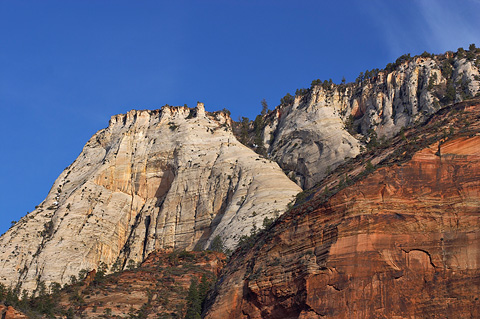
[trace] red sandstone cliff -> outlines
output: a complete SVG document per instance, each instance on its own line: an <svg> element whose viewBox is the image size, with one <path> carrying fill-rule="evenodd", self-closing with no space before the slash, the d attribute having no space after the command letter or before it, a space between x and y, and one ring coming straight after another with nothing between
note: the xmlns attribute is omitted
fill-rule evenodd
<svg viewBox="0 0 480 319"><path fill-rule="evenodd" d="M384 165L359 181L338 191L325 202L324 187L334 188L341 174L358 175L365 163L353 165L347 173L334 174L319 187L310 201L288 213L271 228L260 236L254 246L246 251L236 253L221 277L206 314L206 318L477 318L480 311L480 138L479 133L480 105L457 107L434 117L421 129L407 131L404 139L397 138L390 147L370 157L371 163ZM406 151L418 149L421 141L433 141L443 134L445 138L415 152L410 159L405 160Z"/></svg>

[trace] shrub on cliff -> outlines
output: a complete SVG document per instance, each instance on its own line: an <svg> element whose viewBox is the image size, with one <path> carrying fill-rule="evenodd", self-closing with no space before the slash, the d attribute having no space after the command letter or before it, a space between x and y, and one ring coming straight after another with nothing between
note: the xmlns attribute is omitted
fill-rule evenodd
<svg viewBox="0 0 480 319"><path fill-rule="evenodd" d="M425 51L421 54L421 57L428 58L432 57L433 59L434 55L435 54L430 54L429 52Z"/></svg>
<svg viewBox="0 0 480 319"><path fill-rule="evenodd" d="M365 171L367 174L373 172L375 169L373 165L370 160L368 160L365 167Z"/></svg>
<svg viewBox="0 0 480 319"><path fill-rule="evenodd" d="M266 154L266 150L264 146L263 137L263 130L265 126L265 123L262 115L257 115L253 123L254 125L254 133L255 131L254 144L256 145L256 149L255 150L257 153L265 156Z"/></svg>
<svg viewBox="0 0 480 319"><path fill-rule="evenodd" d="M315 79L317 80L313 80L311 83L311 88L315 87L316 86L321 84L323 82L319 79Z"/></svg>
<svg viewBox="0 0 480 319"><path fill-rule="evenodd" d="M448 81L447 84L446 91L444 97L444 102L449 103L451 103L455 101L456 95L456 90L451 81Z"/></svg>
<svg viewBox="0 0 480 319"><path fill-rule="evenodd" d="M282 105L286 105L293 104L294 100L294 97L289 93L287 93L280 101L280 102Z"/></svg>
<svg viewBox="0 0 480 319"><path fill-rule="evenodd" d="M307 94L309 90L305 88L300 88L302 89L297 89L295 93L296 96L303 96Z"/></svg>
<svg viewBox="0 0 480 319"><path fill-rule="evenodd" d="M225 247L221 238L218 234L217 236L215 236L210 245L209 249L213 251L220 252L224 253L225 249Z"/></svg>
<svg viewBox="0 0 480 319"><path fill-rule="evenodd" d="M101 262L99 265L97 272L95 274L94 280L94 284L98 284L104 281L105 277L108 267L105 262Z"/></svg>
<svg viewBox="0 0 480 319"><path fill-rule="evenodd" d="M406 62L409 62L411 59L411 57L409 53L401 56L394 62L396 63L388 63L385 69L387 72L391 72L395 70L397 67Z"/></svg>

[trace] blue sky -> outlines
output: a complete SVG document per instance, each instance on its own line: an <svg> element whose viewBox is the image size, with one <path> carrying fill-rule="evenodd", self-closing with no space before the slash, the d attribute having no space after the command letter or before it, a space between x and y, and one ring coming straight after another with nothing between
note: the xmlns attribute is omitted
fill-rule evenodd
<svg viewBox="0 0 480 319"><path fill-rule="evenodd" d="M228 107L235 119L242 115L252 118L262 110L260 102L264 97L272 109L287 92L294 93L297 88L308 87L313 79L331 79L338 83L343 77L352 82L362 70L383 67L405 53L420 54L424 51L439 53L476 43L480 47L480 0L404 0L320 1L306 0L290 1L274 0L130 1L114 0L43 1L0 0L0 108L2 121L0 131L2 138L0 164L0 234L8 229L12 220L17 220L44 199L55 179L78 155L86 141L97 131L107 126L110 116L133 109L155 109L165 104L194 106L198 100L204 102L209 112Z"/></svg>

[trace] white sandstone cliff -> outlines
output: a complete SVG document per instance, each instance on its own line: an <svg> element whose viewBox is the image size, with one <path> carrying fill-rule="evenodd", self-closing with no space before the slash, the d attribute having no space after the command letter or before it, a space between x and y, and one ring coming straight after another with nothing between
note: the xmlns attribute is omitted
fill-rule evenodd
<svg viewBox="0 0 480 319"><path fill-rule="evenodd" d="M284 211L286 206L301 189L286 177L276 163L261 157L237 141L230 129L231 119L222 112L206 113L200 102L196 109L166 106L156 111L131 111L126 114L113 116L108 127L98 132L90 139L77 159L59 176L44 202L34 211L23 218L0 238L0 283L32 291L39 281L65 283L82 269L95 269L102 262L110 266L116 262L125 267L130 260L141 262L152 250L169 247L180 249L207 248L215 236L220 236L226 247L233 248L242 235L248 235L253 225L260 228L265 217L271 218Z"/></svg>
<svg viewBox="0 0 480 319"><path fill-rule="evenodd" d="M479 68L480 64L479 49L468 59L452 52L432 57L417 56L397 63L393 70L378 70L374 75L363 78L354 83L324 85L318 84L299 92L292 103L282 104L263 118L266 124L263 133L263 140L271 159L275 160L286 173L305 189L311 187L321 180L326 174L348 158L357 156L361 146L365 147L375 134L378 139L387 139L399 132L401 128L426 119L444 105L462 100L479 94L480 82ZM449 88L453 93L450 99L447 98Z"/></svg>

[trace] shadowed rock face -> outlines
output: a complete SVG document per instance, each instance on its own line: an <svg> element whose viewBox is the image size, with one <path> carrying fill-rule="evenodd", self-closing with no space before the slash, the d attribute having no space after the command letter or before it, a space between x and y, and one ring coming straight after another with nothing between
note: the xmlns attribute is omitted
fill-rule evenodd
<svg viewBox="0 0 480 319"><path fill-rule="evenodd" d="M314 200L287 214L272 228L260 237L257 244L243 255L237 254L220 279L215 295L211 299L206 318L472 318L478 316L480 285L480 137L476 136L479 126L480 105L469 109L470 133L450 137L447 141L437 142L419 151L407 162L380 168L362 180L339 191L322 205Z"/></svg>
<svg viewBox="0 0 480 319"><path fill-rule="evenodd" d="M7 286L20 284L22 289L33 290L38 281L65 283L82 269L96 269L101 261L110 266L116 262L123 269L130 259L139 263L152 251L163 248L185 249L206 248L216 236L220 236L226 247L233 248L242 235L248 234L253 226L260 227L265 217L272 218L284 209L301 188L288 179L276 163L261 157L237 141L230 129L231 119L222 112L206 113L201 102L196 109L167 106L155 111L134 111L112 117L109 126L95 134L88 142L79 156L57 179L46 199L34 211L23 218L0 238L0 281Z"/></svg>
<svg viewBox="0 0 480 319"><path fill-rule="evenodd" d="M361 143L346 131L338 111L332 106L327 106L316 103L308 104L298 98L294 104L279 110L277 120L273 122L276 126L276 134L271 147L271 157L283 167L302 187L309 188L326 176L327 171L333 169L347 158L354 158L359 152Z"/></svg>

